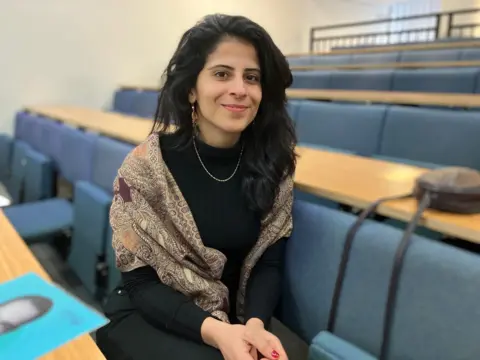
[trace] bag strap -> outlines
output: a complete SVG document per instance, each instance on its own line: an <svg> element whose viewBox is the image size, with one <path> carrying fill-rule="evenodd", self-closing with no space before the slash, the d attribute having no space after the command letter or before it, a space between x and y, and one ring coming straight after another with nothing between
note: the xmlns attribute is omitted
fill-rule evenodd
<svg viewBox="0 0 480 360"><path fill-rule="evenodd" d="M383 336L379 360L386 360L389 350L390 341L392 326L394 322L394 318L398 287L402 268L403 268L404 259L410 243L411 237L419 222L421 215L430 204L431 198L430 194L427 190L420 201L417 210L412 219L408 224L395 254L394 263L392 269L389 285L386 307L384 318L383 332Z"/></svg>
<svg viewBox="0 0 480 360"><path fill-rule="evenodd" d="M350 228L347 234L342 253L337 276L334 288L328 322L327 326L327 330L332 333L334 332L335 325L341 293L352 246L357 232L363 223L368 217L370 214L374 213L380 204L387 201L396 200L412 197L412 193L404 195L387 197L379 199L374 202L362 211L355 222Z"/></svg>

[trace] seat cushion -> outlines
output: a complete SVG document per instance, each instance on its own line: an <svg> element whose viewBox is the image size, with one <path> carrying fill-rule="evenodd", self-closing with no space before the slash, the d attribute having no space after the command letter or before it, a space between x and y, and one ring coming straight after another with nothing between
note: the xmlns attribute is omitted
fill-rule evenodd
<svg viewBox="0 0 480 360"><path fill-rule="evenodd" d="M24 239L28 239L41 237L59 232L71 228L73 223L73 208L70 202L64 199L56 198L30 203L26 203L12 206L4 209L5 214L19 234Z"/></svg>
<svg viewBox="0 0 480 360"><path fill-rule="evenodd" d="M314 338L309 350L309 355L308 360L376 360L378 359L354 345L327 331L322 331Z"/></svg>

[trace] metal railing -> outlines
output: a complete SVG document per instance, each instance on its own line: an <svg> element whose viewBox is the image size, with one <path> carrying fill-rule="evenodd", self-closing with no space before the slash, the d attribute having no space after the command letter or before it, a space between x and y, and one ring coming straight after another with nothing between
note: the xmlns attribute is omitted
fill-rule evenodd
<svg viewBox="0 0 480 360"><path fill-rule="evenodd" d="M328 51L334 48L343 48L410 43L443 39L475 37L476 29L480 26L480 22L469 19L465 22L464 17L479 13L480 9L465 9L448 12L440 12L392 18L316 27L310 28L310 52L323 51ZM337 33L333 35L324 35L333 31ZM345 35L338 33L353 32Z"/></svg>

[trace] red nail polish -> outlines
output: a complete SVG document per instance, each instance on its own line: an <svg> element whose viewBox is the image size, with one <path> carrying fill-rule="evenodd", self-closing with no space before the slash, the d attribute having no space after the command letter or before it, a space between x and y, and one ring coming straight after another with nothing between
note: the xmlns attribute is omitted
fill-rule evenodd
<svg viewBox="0 0 480 360"><path fill-rule="evenodd" d="M271 356L275 359L278 359L280 355L279 354L277 351L273 350L271 355L273 355Z"/></svg>

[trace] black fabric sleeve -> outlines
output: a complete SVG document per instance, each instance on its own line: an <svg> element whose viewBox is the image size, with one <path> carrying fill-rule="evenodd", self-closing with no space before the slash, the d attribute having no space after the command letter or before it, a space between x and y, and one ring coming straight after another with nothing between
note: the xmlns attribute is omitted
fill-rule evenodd
<svg viewBox="0 0 480 360"><path fill-rule="evenodd" d="M149 266L145 266L131 271L122 273L122 277L124 288L131 300L132 304L139 312L143 318L153 326L164 330L168 330L195 341L203 343L201 335L201 327L203 322L210 314L199 307L187 296L162 283L159 278L155 270Z"/></svg>
<svg viewBox="0 0 480 360"><path fill-rule="evenodd" d="M270 326L270 321L280 296L281 290L284 262L284 255L287 238L282 238L273 245L268 248L257 263L253 269L247 284L246 295L245 322L252 318L258 318L264 322L266 328Z"/></svg>

